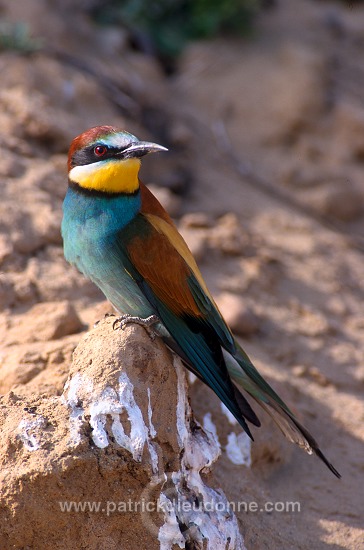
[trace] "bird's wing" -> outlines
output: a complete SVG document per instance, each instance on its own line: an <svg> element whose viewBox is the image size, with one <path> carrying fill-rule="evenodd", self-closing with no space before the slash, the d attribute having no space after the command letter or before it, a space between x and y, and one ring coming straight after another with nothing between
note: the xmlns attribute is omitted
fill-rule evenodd
<svg viewBox="0 0 364 550"><path fill-rule="evenodd" d="M148 280L155 294L177 315L189 315L199 319L211 327L222 345L232 353L235 349L235 343L233 337L209 291L194 258L187 245L167 213L148 188L141 183L142 203L141 214L149 226L149 237L144 235L138 240L131 244L129 250L133 263L143 271L143 277Z"/></svg>
<svg viewBox="0 0 364 550"><path fill-rule="evenodd" d="M191 364L198 370L202 378L215 392L236 417L246 431L251 434L243 417L255 424L260 423L247 401L241 395L237 401L235 388L230 379L222 353L221 345L229 349L234 349L234 340L212 299L188 247L170 219L157 213L150 213L151 208L146 208L120 234L120 246L129 259L127 269L157 312L161 320Z"/></svg>

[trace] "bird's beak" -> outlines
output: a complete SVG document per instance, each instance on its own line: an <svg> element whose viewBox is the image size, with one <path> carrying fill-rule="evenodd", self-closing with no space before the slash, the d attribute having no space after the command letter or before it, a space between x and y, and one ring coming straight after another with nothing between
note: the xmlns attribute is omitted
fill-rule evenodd
<svg viewBox="0 0 364 550"><path fill-rule="evenodd" d="M169 150L163 146L151 142L139 141L131 144L121 151L117 155L123 158L139 158L150 153L165 151Z"/></svg>

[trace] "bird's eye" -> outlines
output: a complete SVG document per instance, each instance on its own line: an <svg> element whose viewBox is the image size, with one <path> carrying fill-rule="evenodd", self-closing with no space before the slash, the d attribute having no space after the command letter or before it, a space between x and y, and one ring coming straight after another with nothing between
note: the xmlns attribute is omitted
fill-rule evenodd
<svg viewBox="0 0 364 550"><path fill-rule="evenodd" d="M106 154L107 150L107 147L102 145L98 145L94 147L94 154L98 157L102 157Z"/></svg>

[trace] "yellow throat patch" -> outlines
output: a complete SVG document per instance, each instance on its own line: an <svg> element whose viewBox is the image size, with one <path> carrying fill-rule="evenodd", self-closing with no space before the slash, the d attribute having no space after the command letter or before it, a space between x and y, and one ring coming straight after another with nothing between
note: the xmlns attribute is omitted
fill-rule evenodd
<svg viewBox="0 0 364 550"><path fill-rule="evenodd" d="M69 173L69 180L77 184L81 187L86 189L108 193L125 193L130 194L136 191L139 187L138 175L141 163L139 159L135 158L123 160L110 159L72 168Z"/></svg>

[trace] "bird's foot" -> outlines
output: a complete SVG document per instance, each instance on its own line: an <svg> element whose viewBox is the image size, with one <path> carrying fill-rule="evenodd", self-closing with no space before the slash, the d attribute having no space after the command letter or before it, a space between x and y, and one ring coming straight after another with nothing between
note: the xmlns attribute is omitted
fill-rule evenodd
<svg viewBox="0 0 364 550"><path fill-rule="evenodd" d="M115 314L113 313L105 313L103 319L105 319L109 317L115 317ZM93 327L94 328L100 323L102 319L97 320L94 324Z"/></svg>
<svg viewBox="0 0 364 550"><path fill-rule="evenodd" d="M137 324L144 327L147 331L151 339L154 340L156 336L156 332L150 327L159 322L159 318L155 315L152 315L146 318L125 314L117 317L113 323L113 330L123 330L126 325L133 323Z"/></svg>

